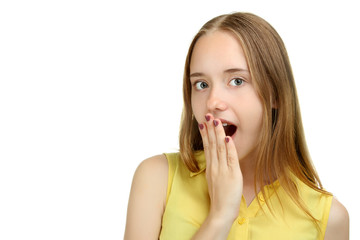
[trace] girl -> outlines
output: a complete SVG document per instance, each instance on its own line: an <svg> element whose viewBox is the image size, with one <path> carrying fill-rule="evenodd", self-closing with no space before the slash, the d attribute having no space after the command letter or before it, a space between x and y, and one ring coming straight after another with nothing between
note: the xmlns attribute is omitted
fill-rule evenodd
<svg viewBox="0 0 360 240"><path fill-rule="evenodd" d="M186 60L183 85L184 105L180 134L180 152L152 157L142 162L135 173L129 201L125 240L156 239L175 240L199 239L302 239L348 239L349 231L349 218L346 209L328 192L324 190L310 159L305 140L293 75L285 47L277 32L265 21L257 16L247 13L235 13L216 17L204 25L191 43Z"/></svg>

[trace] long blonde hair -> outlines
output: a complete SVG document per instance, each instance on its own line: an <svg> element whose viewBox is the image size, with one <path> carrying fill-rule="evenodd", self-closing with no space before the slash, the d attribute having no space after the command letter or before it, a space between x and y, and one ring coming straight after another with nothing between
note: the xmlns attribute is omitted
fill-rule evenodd
<svg viewBox="0 0 360 240"><path fill-rule="evenodd" d="M244 50L253 83L264 109L264 113L256 160L255 183L260 183L260 188L263 194L265 182L273 182L278 178L283 187L297 205L316 222L311 214L302 202L296 187L291 177L291 173L314 190L327 194L323 187L310 158L305 139L296 88L290 63L284 43L274 28L262 18L249 13L235 13L216 17L205 24L194 38L189 48L185 64L183 83L183 93L184 103L179 140L181 157L188 169L193 172L200 171L194 156L194 151L203 150L202 141L198 128L198 124L193 115L191 105L190 63L193 50L198 39L209 31L220 30L232 32L238 39Z"/></svg>

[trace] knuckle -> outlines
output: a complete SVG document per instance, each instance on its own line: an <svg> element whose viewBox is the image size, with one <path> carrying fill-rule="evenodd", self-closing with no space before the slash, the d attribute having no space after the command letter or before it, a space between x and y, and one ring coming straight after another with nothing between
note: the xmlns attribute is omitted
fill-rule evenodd
<svg viewBox="0 0 360 240"><path fill-rule="evenodd" d="M209 146L212 147L216 147L217 144L215 139L209 139Z"/></svg>
<svg viewBox="0 0 360 240"><path fill-rule="evenodd" d="M235 159L235 157L231 155L229 155L228 158L228 164L230 164L231 165L236 163L237 159Z"/></svg>
<svg viewBox="0 0 360 240"><path fill-rule="evenodd" d="M223 144L219 144L218 147L218 153L221 154L225 153L226 151L226 146Z"/></svg>

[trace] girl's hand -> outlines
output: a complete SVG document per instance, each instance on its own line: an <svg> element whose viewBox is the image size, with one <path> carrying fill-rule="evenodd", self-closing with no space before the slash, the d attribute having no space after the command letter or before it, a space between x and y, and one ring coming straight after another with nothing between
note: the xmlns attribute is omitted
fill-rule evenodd
<svg viewBox="0 0 360 240"><path fill-rule="evenodd" d="M210 208L209 217L214 220L220 220L232 224L238 215L242 196L243 186L243 180L236 149L233 141L231 137L225 135L224 129L220 120L215 118L210 114L205 115L206 122L199 124L200 133L201 133L206 161L206 176L208 185L208 189L211 203Z"/></svg>

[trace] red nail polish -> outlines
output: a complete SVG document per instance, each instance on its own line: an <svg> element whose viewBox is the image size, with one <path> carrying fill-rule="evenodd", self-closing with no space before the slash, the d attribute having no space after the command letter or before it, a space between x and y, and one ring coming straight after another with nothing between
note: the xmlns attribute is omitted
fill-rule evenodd
<svg viewBox="0 0 360 240"><path fill-rule="evenodd" d="M217 120L213 120L213 122L216 128L217 125L218 127L219 122Z"/></svg>
<svg viewBox="0 0 360 240"><path fill-rule="evenodd" d="M203 124L199 124L200 131L201 130L205 127L204 126Z"/></svg>
<svg viewBox="0 0 360 240"><path fill-rule="evenodd" d="M231 138L227 137L225 139L226 143L229 143L230 139Z"/></svg>
<svg viewBox="0 0 360 240"><path fill-rule="evenodd" d="M205 117L206 121L209 121L210 120L210 116L206 115Z"/></svg>

